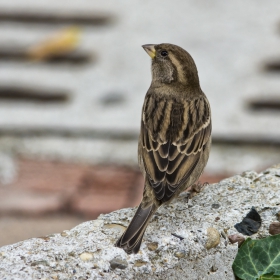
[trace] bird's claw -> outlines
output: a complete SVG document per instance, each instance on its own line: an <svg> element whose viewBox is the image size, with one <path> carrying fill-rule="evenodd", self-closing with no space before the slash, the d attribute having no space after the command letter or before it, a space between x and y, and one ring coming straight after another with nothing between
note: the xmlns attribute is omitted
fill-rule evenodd
<svg viewBox="0 0 280 280"><path fill-rule="evenodd" d="M207 182L203 183L203 184L199 182L195 184L194 184L188 189L186 199L187 197L187 201L192 198L197 194L203 190L203 188L204 188L210 184Z"/></svg>

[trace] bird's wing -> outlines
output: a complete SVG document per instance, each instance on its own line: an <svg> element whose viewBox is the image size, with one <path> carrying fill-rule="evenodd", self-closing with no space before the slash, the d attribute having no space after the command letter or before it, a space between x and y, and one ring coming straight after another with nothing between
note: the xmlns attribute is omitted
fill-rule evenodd
<svg viewBox="0 0 280 280"><path fill-rule="evenodd" d="M205 96L195 99L179 103L174 100L168 102L164 99L157 100L148 96L143 108L143 115L141 123L141 132L140 147L141 160L149 181L155 192L157 199L162 202L168 201L177 189L185 183L197 165L201 155L211 137L211 116L209 104Z"/></svg>

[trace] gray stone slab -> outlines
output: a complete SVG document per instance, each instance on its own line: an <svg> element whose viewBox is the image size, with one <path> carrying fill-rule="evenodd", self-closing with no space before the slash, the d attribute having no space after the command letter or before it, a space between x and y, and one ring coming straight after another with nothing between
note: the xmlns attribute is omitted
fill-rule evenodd
<svg viewBox="0 0 280 280"><path fill-rule="evenodd" d="M86 279L142 279L203 279L224 280L233 279L232 264L238 250L237 243L231 245L227 236L233 234L239 234L233 225L242 221L253 206L261 216L262 222L260 230L250 238L256 239L263 238L269 235L269 225L276 220L280 210L279 204L280 190L280 164L260 173L250 171L224 180L217 184L207 186L197 195L187 202L186 197L182 195L174 202L169 205L160 208L148 227L138 254L134 255L128 255L121 249L114 247L115 242L133 216L135 209L123 209L104 215L100 215L98 219L81 224L70 230L40 238L34 238L0 248L0 279ZM217 233L216 239L218 246L207 249L210 240L208 232L210 228L212 232Z"/></svg>

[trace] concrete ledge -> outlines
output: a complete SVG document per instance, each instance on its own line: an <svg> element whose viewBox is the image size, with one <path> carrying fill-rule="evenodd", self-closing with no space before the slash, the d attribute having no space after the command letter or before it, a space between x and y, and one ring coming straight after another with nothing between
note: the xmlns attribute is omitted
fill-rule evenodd
<svg viewBox="0 0 280 280"><path fill-rule="evenodd" d="M104 215L100 215L98 219L81 224L71 230L49 236L27 240L0 248L0 279L136 279L213 279L217 280L234 279L231 266L237 252L237 244L230 244L227 236L237 232L233 225L242 221L253 205L260 214L263 222L259 232L251 237L258 238L267 236L270 223L277 220L277 215L280 211L280 164L259 174L253 171L243 173L206 187L188 202L185 195L181 195L178 200L168 206L162 207L154 217L148 228L139 255L128 255L121 249L112 246L132 217L135 209L123 209Z"/></svg>

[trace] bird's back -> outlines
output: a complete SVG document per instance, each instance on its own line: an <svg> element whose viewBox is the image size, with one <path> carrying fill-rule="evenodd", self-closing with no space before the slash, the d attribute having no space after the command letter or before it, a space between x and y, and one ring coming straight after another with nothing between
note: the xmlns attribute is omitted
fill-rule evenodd
<svg viewBox="0 0 280 280"><path fill-rule="evenodd" d="M158 88L155 90L151 87L146 96L142 111L141 130L139 141L139 162L142 169L147 174L146 178L153 189L158 200L162 202L168 201L171 197L174 198L174 193L193 183L194 178L188 180L193 171L199 164L202 154L205 149L210 138L211 128L210 107L206 97L202 92L194 94L188 93L173 94L162 92Z"/></svg>

